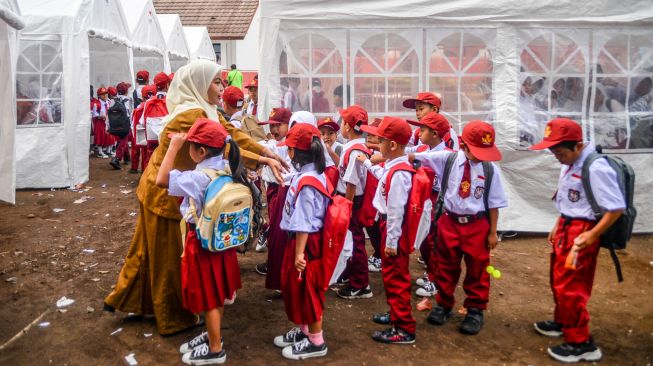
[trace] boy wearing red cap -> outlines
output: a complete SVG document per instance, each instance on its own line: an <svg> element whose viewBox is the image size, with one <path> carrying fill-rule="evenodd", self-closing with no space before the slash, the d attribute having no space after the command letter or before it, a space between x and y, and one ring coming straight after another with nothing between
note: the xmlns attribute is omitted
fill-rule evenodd
<svg viewBox="0 0 653 366"><path fill-rule="evenodd" d="M421 92L414 98L404 100L403 105L406 108L411 109L415 109L417 121L419 121L426 115L431 112L440 113L442 103L440 98L433 93L429 92ZM446 146L457 151L459 148L459 143L457 134L450 124L449 133L441 137L445 142ZM411 139L411 143L415 146L420 145L419 137L420 133L416 130Z"/></svg>
<svg viewBox="0 0 653 366"><path fill-rule="evenodd" d="M165 99L171 80L169 76L163 72L161 72L156 75L155 76L153 80L157 90L156 96L160 99Z"/></svg>
<svg viewBox="0 0 653 366"><path fill-rule="evenodd" d="M564 118L557 118L548 122L545 128L543 141L528 148L532 150L549 149L562 165L554 201L560 216L547 238L552 247L551 260L551 285L555 306L553 320L542 321L534 324L536 332L545 336L556 337L564 336L564 344L548 348L548 355L561 362L598 361L602 356L601 351L594 343L589 331L589 314L586 307L591 293L600 245L598 237L620 217L626 207L617 178L616 173L605 159L597 159L589 166L590 184L597 202L603 213L600 219L595 216L584 189L581 176L585 160L596 151L592 143L583 142L582 127L575 121ZM566 268L565 263L570 253L576 254L575 269Z"/></svg>
<svg viewBox="0 0 653 366"><path fill-rule="evenodd" d="M143 96L142 90L144 86L148 85L149 81L149 72L145 70L139 70L136 75L136 87L134 90L133 94L134 108L137 108L141 103L149 98Z"/></svg>
<svg viewBox="0 0 653 366"><path fill-rule="evenodd" d="M362 227L359 222L358 213L362 205L363 194L366 185L367 171L357 157L361 155L369 156L362 128L368 125L368 115L366 110L356 104L348 108L339 111L342 118L341 135L349 141L343 146L343 153L338 165L339 179L336 190L338 194L353 202L352 216L350 221L349 230L352 234L353 242L353 252L347 267L349 282L347 286L338 290L337 295L342 298L348 299L371 298L373 294L369 282L368 258L365 246L365 238Z"/></svg>
<svg viewBox="0 0 653 366"><path fill-rule="evenodd" d="M122 137L116 137L117 139L116 155L109 164L115 169L121 170L120 161L124 159L124 164L128 164L130 160L128 142L133 139L131 133L130 133ZM121 103L125 108L127 118L131 118L132 113L131 110L131 101L127 95L130 84L122 82L117 84L116 89L117 94L113 101L112 106L116 103Z"/></svg>
<svg viewBox="0 0 653 366"><path fill-rule="evenodd" d="M229 120L234 126L240 129L242 125L241 123L242 115L242 110L244 103L244 95L243 91L239 88L234 86L230 86L225 89L222 98L225 115L225 119Z"/></svg>
<svg viewBox="0 0 653 366"><path fill-rule="evenodd" d="M508 206L497 167L491 162L501 160L501 154L495 144L495 132L490 124L480 121L471 121L465 127L462 135L461 150L455 153L441 151L417 153L410 156L435 172L436 176L443 177L446 163L451 153L456 155L445 183L448 188L443 194L444 212L437 222L437 231L435 281L438 291L436 297L438 305L432 310L427 319L429 323L442 326L451 315L454 304L454 293L461 271L461 260L465 260L466 270L463 288L467 296L464 303L467 313L459 329L464 334L473 335L479 333L483 324L483 312L487 307L489 296L489 274L486 270L490 259L490 251L496 247L498 241L496 230L499 213L497 209ZM487 177L482 162L490 162L487 169L492 171L492 177ZM486 179L491 179L490 192L486 192Z"/></svg>
<svg viewBox="0 0 653 366"><path fill-rule="evenodd" d="M249 101L246 112L249 115L256 116L258 111L257 107L258 103L258 78L253 78L247 86Z"/></svg>
<svg viewBox="0 0 653 366"><path fill-rule="evenodd" d="M412 175L409 171L397 168L412 169L405 154L405 147L408 143L411 136L411 129L405 120L393 117L384 117L378 127L368 126L361 126L362 131L380 137L379 150L386 160L373 201L373 205L378 211L380 215L382 266L382 275L388 303L390 310L389 316L392 327L384 331L377 331L371 336L375 341L394 344L407 344L415 342L416 321L412 315L410 299L411 279L409 269L409 257L412 245L408 242L406 226L404 220L409 196L412 186ZM364 165L372 166L368 159Z"/></svg>
<svg viewBox="0 0 653 366"><path fill-rule="evenodd" d="M141 172L145 170L149 160L145 127L141 118L145 107L145 103L140 103L134 110L132 114L133 136L131 155L131 159L132 165L129 173L135 174L138 173L139 161L141 166ZM142 87L142 96L146 102L156 94L156 87L153 85L147 85Z"/></svg>
<svg viewBox="0 0 653 366"><path fill-rule="evenodd" d="M318 120L317 126L321 133L322 138L331 156L335 154L338 159L334 159L335 161L339 161L339 157L343 151L343 144L337 141L337 134L340 129L340 127L331 117L327 117L322 119Z"/></svg>

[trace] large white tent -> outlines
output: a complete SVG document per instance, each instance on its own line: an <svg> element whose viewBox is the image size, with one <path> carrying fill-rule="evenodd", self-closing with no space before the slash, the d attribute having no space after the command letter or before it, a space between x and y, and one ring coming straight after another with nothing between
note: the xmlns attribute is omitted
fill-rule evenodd
<svg viewBox="0 0 653 366"><path fill-rule="evenodd" d="M131 80L129 34L122 9L116 0L20 0L20 8L27 27L20 33L20 49L17 68L16 184L18 188L34 188L67 187L86 182L89 175L90 110L89 101L89 86L99 87L125 80Z"/></svg>
<svg viewBox="0 0 653 366"><path fill-rule="evenodd" d="M18 36L17 31L24 28L24 23L20 17L20 13L16 0L0 0L0 55L0 76L4 81L0 87L0 200L10 203L15 203L15 135L16 115L15 92L15 74L18 46Z"/></svg>
<svg viewBox="0 0 653 366"><path fill-rule="evenodd" d="M200 26L183 26L184 33L185 33L191 56L191 59L203 59L215 62L216 60L216 56L207 28Z"/></svg>
<svg viewBox="0 0 653 366"><path fill-rule="evenodd" d="M296 91L304 106L319 115L332 115L338 106L332 92L344 84L344 105L360 104L374 116L393 115L414 118L414 112L403 108L400 102L420 91L429 90L439 93L443 100L442 110L459 132L470 119L489 120L497 129L497 141L504 154L501 169L510 207L501 211L500 229L539 232L549 231L557 215L550 199L554 192L560 166L549 152L531 152L524 149L541 138L546 121L556 116L571 117L582 124L588 139L616 154L632 165L637 173L636 203L640 213L634 229L639 232L653 232L653 193L649 188L653 183L653 110L651 84L653 73L653 7L649 0L625 0L618 3L565 0L532 2L447 0L365 1L337 0L322 2L295 0L261 0L259 118L273 107L280 106L284 94L299 81ZM310 88L316 78L320 80L324 95L313 95Z"/></svg>
<svg viewBox="0 0 653 366"><path fill-rule="evenodd" d="M159 23L156 12L151 0L120 0L126 17L131 37L133 56L133 68L135 72L139 70L147 70L151 76L162 71L169 73L166 51L166 42Z"/></svg>
<svg viewBox="0 0 653 366"><path fill-rule="evenodd" d="M171 72L175 72L181 67L187 64L190 59L189 51L185 35L180 18L178 14L156 14L165 39L167 55Z"/></svg>

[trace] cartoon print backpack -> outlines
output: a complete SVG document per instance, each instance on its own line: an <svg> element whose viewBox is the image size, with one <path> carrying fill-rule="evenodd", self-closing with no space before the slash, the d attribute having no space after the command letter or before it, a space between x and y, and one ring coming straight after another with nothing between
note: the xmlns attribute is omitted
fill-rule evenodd
<svg viewBox="0 0 653 366"><path fill-rule="evenodd" d="M145 122L145 126L146 138L148 142L159 142L159 135L163 129L163 118L168 115L168 112L165 98L161 99L157 98L153 98L145 102L145 105L143 113L143 118Z"/></svg>
<svg viewBox="0 0 653 366"><path fill-rule="evenodd" d="M211 169L201 170L210 177L211 181L206 190L204 200L203 208L201 217L197 217L195 204L191 198L190 203L190 211L196 224L196 233L203 249L213 252L217 252L241 246L248 241L252 227L253 217L253 199L250 189L245 185L233 182L229 169L218 171Z"/></svg>
<svg viewBox="0 0 653 366"><path fill-rule="evenodd" d="M324 225L322 232L321 245L321 269L323 282L322 285L325 291L328 289L330 280L338 262L341 253L344 246L346 235L349 226L353 203L342 196L334 195L334 188L330 181L326 179L327 185L326 189L320 180L313 176L305 176L300 179L297 189L298 194L306 185L312 187L325 196L330 200L326 213Z"/></svg>

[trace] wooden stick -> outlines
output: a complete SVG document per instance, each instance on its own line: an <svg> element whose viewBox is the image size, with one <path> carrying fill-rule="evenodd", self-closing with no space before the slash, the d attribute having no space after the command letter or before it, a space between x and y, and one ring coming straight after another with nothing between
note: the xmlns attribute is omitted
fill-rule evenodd
<svg viewBox="0 0 653 366"><path fill-rule="evenodd" d="M25 334L31 327L42 319L50 310L51 309L48 309L45 311L39 316L24 328L20 331L13 337L9 340L0 346L0 350L4 349L16 340Z"/></svg>

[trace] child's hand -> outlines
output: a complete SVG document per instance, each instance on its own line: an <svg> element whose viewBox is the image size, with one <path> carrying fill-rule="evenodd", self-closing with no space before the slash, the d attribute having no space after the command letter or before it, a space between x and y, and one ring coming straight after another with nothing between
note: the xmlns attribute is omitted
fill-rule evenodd
<svg viewBox="0 0 653 366"><path fill-rule="evenodd" d="M370 159L373 165L374 165L378 164L387 160L382 155L378 154L374 154Z"/></svg>
<svg viewBox="0 0 653 366"><path fill-rule="evenodd" d="M596 242L599 238L591 231L587 231L582 233L574 239L574 247L579 250L582 250Z"/></svg>
<svg viewBox="0 0 653 366"><path fill-rule="evenodd" d="M306 262L304 258L304 253L300 253L302 254L297 254L295 260L295 267L297 271L302 272L305 270L306 266Z"/></svg>
<svg viewBox="0 0 653 366"><path fill-rule="evenodd" d="M167 136L171 138L169 149L180 149L182 145L186 142L187 138L187 133L173 133L175 134L170 134Z"/></svg>
<svg viewBox="0 0 653 366"><path fill-rule="evenodd" d="M487 244L489 249L491 250L495 249L498 243L498 238L496 232L490 232L488 235L487 240Z"/></svg>
<svg viewBox="0 0 653 366"><path fill-rule="evenodd" d="M385 255L389 257L393 257L397 255L397 249L390 248L386 246L386 247L384 251Z"/></svg>
<svg viewBox="0 0 653 366"><path fill-rule="evenodd" d="M356 158L360 163L364 163L367 159L367 157L366 156L361 154L362 155L358 155Z"/></svg>

